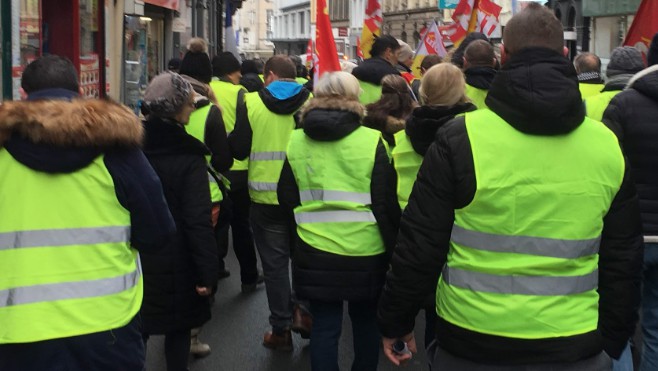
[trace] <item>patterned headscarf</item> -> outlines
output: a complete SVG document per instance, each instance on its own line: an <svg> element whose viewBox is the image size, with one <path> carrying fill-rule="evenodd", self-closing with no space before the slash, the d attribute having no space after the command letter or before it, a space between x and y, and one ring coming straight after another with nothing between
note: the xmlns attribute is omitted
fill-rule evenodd
<svg viewBox="0 0 658 371"><path fill-rule="evenodd" d="M149 84L144 95L143 104L149 113L164 118L171 118L181 111L181 110L188 101L193 92L191 84L178 74L167 71L156 76Z"/></svg>

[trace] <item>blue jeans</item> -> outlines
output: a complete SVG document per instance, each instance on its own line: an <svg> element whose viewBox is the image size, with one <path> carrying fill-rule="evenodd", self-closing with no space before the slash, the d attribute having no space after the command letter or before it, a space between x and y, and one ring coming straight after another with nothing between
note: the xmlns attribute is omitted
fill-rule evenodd
<svg viewBox="0 0 658 371"><path fill-rule="evenodd" d="M658 370L658 244L652 243L645 244L644 261L643 295L641 308L642 314L642 321L641 325L643 334L643 339L642 356L639 371L649 371Z"/></svg>
<svg viewBox="0 0 658 371"><path fill-rule="evenodd" d="M310 341L312 371L338 371L338 343L341 335L343 314L343 301L327 302L310 300L310 310L313 317L313 327ZM381 339L376 324L377 301L370 302L348 302L348 311L351 320L353 333L354 359L351 371L373 371L377 369Z"/></svg>
<svg viewBox="0 0 658 371"><path fill-rule="evenodd" d="M269 321L275 334L290 329L292 322L293 302L289 271L292 237L292 223L279 206L265 205L255 203L251 205L250 219L254 240L261 259L264 276L264 280L270 313Z"/></svg>
<svg viewBox="0 0 658 371"><path fill-rule="evenodd" d="M617 360L613 360L613 364L612 371L633 371L633 362L630 344L630 341L626 346L619 359Z"/></svg>

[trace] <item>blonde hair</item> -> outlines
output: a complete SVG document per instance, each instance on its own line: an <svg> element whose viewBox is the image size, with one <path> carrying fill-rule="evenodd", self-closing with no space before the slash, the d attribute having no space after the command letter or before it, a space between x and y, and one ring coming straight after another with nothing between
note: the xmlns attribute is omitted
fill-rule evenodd
<svg viewBox="0 0 658 371"><path fill-rule="evenodd" d="M324 74L314 85L314 96L318 97L337 96L342 96L348 99L352 99L357 100L360 93L360 86L358 81L352 74L345 72L340 71L336 72L329 72Z"/></svg>
<svg viewBox="0 0 658 371"><path fill-rule="evenodd" d="M462 71L455 65L448 63L442 63L433 66L426 71L421 80L419 92L421 104L426 105L452 106L458 103L465 103L467 100L465 94L465 80Z"/></svg>

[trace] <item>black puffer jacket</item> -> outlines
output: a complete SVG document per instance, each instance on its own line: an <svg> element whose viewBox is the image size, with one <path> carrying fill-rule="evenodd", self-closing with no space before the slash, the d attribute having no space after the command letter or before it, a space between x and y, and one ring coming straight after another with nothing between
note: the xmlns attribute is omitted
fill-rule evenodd
<svg viewBox="0 0 658 371"><path fill-rule="evenodd" d="M297 295L302 298L326 301L352 300L356 301L376 299L380 294L388 264L390 253L364 257L348 257L322 251L310 246L297 237L293 259L293 284ZM357 102L340 99L314 98L301 114L304 133L315 140L335 142L350 134L360 126L359 122L364 113L364 107ZM375 217L388 252L394 247L400 215L394 187L394 174L382 141L377 149L371 182L372 211ZM294 207L300 205L299 190L290 166L287 160L284 165L278 187L279 202L291 218ZM331 159L336 162L342 159Z"/></svg>
<svg viewBox="0 0 658 371"><path fill-rule="evenodd" d="M412 112L412 116L408 119L405 128L405 132L410 140L415 152L424 157L428 149L433 142L439 128L454 118L457 115L478 109L471 103L461 103L450 107L440 106L422 106L417 108Z"/></svg>
<svg viewBox="0 0 658 371"><path fill-rule="evenodd" d="M643 232L646 235L658 236L658 126L655 121L658 116L658 65L644 70L633 77L629 84L629 88L615 96L604 113L603 122L615 132L621 142L630 163L639 197L642 216Z"/></svg>
<svg viewBox="0 0 658 371"><path fill-rule="evenodd" d="M381 85L381 81L384 76L391 74L400 75L400 72L386 60L380 57L373 57L364 61L352 71L352 74L359 80L377 85Z"/></svg>
<svg viewBox="0 0 658 371"><path fill-rule="evenodd" d="M639 287L642 269L642 245L637 196L627 168L623 182L604 220L599 255L599 325L597 330L577 336L528 340L488 335L451 324L439 317L437 329L437 339L440 346L456 356L487 364L511 364L572 362L593 356L604 350L614 357L619 357L635 327L640 296ZM394 338L410 333L413 329L415 316L425 296L435 290L440 271L446 262L455 210L463 208L473 201L477 183L469 138L464 117L459 117L439 129L435 142L428 150L400 225L400 232L378 311L379 327L384 336ZM584 119L584 111L577 85L576 73L570 62L560 54L546 49L528 48L516 53L497 74L486 101L491 110L520 132L545 136L566 134L578 127Z"/></svg>
<svg viewBox="0 0 658 371"><path fill-rule="evenodd" d="M211 205L205 156L209 151L201 142L186 133L183 127L173 121L151 117L145 123L146 134L144 152L162 182L165 196L177 228L177 234L168 241L157 254L141 254L144 276L144 300L141 312L145 334L159 334L198 327L210 319L210 309L208 297L199 296L196 292L195 286L211 287L216 283L218 276L217 253L215 240L211 223Z"/></svg>
<svg viewBox="0 0 658 371"><path fill-rule="evenodd" d="M476 88L487 90L489 89L495 77L497 71L493 67L477 66L466 69L464 72L466 83Z"/></svg>

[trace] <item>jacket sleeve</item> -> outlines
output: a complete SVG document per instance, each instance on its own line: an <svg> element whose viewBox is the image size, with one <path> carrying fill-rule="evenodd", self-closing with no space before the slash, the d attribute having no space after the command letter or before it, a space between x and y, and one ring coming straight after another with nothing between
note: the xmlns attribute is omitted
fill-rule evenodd
<svg viewBox="0 0 658 371"><path fill-rule="evenodd" d="M448 125L439 130L436 141L430 146L413 187L408 204L403 213L396 247L392 255L391 265L378 307L378 325L383 337L398 338L413 331L415 317L428 295L435 291L441 270L446 261L454 215L456 193L455 178L447 136Z"/></svg>
<svg viewBox="0 0 658 371"><path fill-rule="evenodd" d="M604 220L599 256L599 329L603 337L605 351L613 358L619 358L628 341L632 336L637 322L641 295L641 286L643 255L643 245L640 214L637 193L632 179L630 175L630 169L627 162L623 182Z"/></svg>
<svg viewBox="0 0 658 371"><path fill-rule="evenodd" d="M371 185L372 211L375 217L387 251L391 252L395 246L396 238L398 233L400 217L400 210L396 193L396 174L391 164L385 147L381 139L376 149L375 162L372 174Z"/></svg>
<svg viewBox="0 0 658 371"><path fill-rule="evenodd" d="M294 177L290 164L286 158L283 166L277 189L277 194L279 203L284 210L288 213L292 213L295 207L299 206L301 203L298 186Z"/></svg>
<svg viewBox="0 0 658 371"><path fill-rule="evenodd" d="M201 158L193 158L183 176L183 193L181 197L181 221L180 226L192 255L197 271L198 285L206 287L212 287L218 279L218 260L216 240L214 234L211 221L211 202L205 161Z"/></svg>
<svg viewBox="0 0 658 371"><path fill-rule="evenodd" d="M238 104L236 108L236 121L234 129L228 137L229 145L232 154L235 159L242 160L246 159L249 155L251 150L252 140L253 133L249 122L246 104L244 101L238 101Z"/></svg>
<svg viewBox="0 0 658 371"><path fill-rule="evenodd" d="M618 138L621 143L624 139L624 130L625 124L623 107L628 106L628 104L624 104L620 99L623 97L615 96L610 102L603 115L602 121L607 127L613 131Z"/></svg>
<svg viewBox="0 0 658 371"><path fill-rule="evenodd" d="M133 247L142 252L157 251L176 231L176 227L165 198L160 180L144 155L139 149L110 151L106 153L104 159L105 164L114 182L116 195L120 204L130 212L131 226L131 243Z"/></svg>
<svg viewBox="0 0 658 371"><path fill-rule="evenodd" d="M205 129L205 138L206 144L212 153L211 160L211 164L216 171L223 172L229 170L233 163L233 158L229 149L226 131L221 112L219 108L213 105L210 110L207 119L207 123Z"/></svg>

